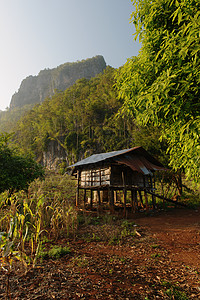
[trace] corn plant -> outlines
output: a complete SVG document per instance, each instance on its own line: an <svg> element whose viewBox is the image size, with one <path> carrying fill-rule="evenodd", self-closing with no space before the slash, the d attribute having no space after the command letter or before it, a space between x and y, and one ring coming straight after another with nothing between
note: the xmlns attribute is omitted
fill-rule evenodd
<svg viewBox="0 0 200 300"><path fill-rule="evenodd" d="M75 238L75 234L77 227L77 213L73 206L70 205L63 200L61 203L56 202L50 207L52 211L52 214L50 227L53 234L56 239L61 235L64 233L68 238L71 232Z"/></svg>
<svg viewBox="0 0 200 300"><path fill-rule="evenodd" d="M28 203L27 199L23 199L20 204L19 197L15 195L15 198L10 198L9 200L11 204L10 208L4 216L0 221L6 223L4 224L9 224L9 231L7 225L5 228L5 233L1 239L1 258L3 262L10 265L8 269L11 269L11 263L13 261L13 257L18 259L22 264L25 269L25 273L27 270L27 268L31 263L34 268L40 245L40 236L42 231L41 228L41 208L43 204L41 199L37 202L35 211L32 210L30 204L32 203ZM26 253L28 249L30 242L31 244L31 254L29 257Z"/></svg>
<svg viewBox="0 0 200 300"><path fill-rule="evenodd" d="M24 216L19 214L16 209L13 217L11 213L6 215L5 218L8 218L10 222L10 226L8 232L3 232L0 236L0 265L3 271L6 273L7 277L6 291L7 299L11 298L10 293L10 286L9 281L12 269L13 263L17 260L19 260L25 268L26 271L27 269L27 265L28 257L25 252L24 244L27 236L28 230L28 229L27 225L25 231L23 231L24 223Z"/></svg>

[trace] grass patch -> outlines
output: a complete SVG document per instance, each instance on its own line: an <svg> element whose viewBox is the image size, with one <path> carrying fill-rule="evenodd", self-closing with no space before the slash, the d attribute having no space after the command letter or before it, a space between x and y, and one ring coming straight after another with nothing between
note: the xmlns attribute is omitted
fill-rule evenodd
<svg viewBox="0 0 200 300"><path fill-rule="evenodd" d="M161 284L164 288L165 286L165 292L164 290L165 294L170 298L168 299L181 300L189 300L189 298L188 298L186 293L185 292L181 290L181 288L174 284L170 282L166 281L162 281Z"/></svg>
<svg viewBox="0 0 200 300"><path fill-rule="evenodd" d="M55 245L53 246L52 246L50 250L46 251L44 251L44 249L40 252L39 257L42 258L47 259L45 258L58 259L70 253L71 253L70 247L64 247L56 245Z"/></svg>

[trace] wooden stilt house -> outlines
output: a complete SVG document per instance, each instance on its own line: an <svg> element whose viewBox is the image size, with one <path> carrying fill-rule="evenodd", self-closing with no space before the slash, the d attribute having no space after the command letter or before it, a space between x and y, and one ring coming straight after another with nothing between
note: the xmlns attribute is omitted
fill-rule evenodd
<svg viewBox="0 0 200 300"><path fill-rule="evenodd" d="M103 202L107 202L112 212L120 199L121 204L124 208L125 212L128 204L131 207L133 211L137 211L139 203L148 209L148 203L147 192L153 192L155 188L154 172L158 170L165 170L164 166L152 156L142 147L134 147L134 148L111 152L107 153L95 154L68 167L72 169L72 173L77 179L77 186L76 205L78 206L82 204L84 207L88 206L92 208L94 206L94 202L97 207L101 207ZM81 204L80 197L80 190L83 190L83 199ZM153 208L155 208L155 199L152 197ZM129 194L129 203L127 203L127 194Z"/></svg>

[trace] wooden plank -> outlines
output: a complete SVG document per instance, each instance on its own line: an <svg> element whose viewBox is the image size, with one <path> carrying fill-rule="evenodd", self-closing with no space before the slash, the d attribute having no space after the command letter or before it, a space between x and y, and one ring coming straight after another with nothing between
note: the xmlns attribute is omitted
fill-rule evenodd
<svg viewBox="0 0 200 300"><path fill-rule="evenodd" d="M93 204L93 190L91 188L90 193L90 207L92 210Z"/></svg>
<svg viewBox="0 0 200 300"><path fill-rule="evenodd" d="M132 190L131 191L131 195L133 203L133 210L134 212L138 211L138 202L137 195L137 191L138 190L134 189Z"/></svg>
<svg viewBox="0 0 200 300"><path fill-rule="evenodd" d="M118 197L117 190L115 190L114 193L114 203L117 203L118 201Z"/></svg>
<svg viewBox="0 0 200 300"><path fill-rule="evenodd" d="M100 183L100 187L101 185L101 180L102 182L101 175L101 169L99 169L99 173Z"/></svg>
<svg viewBox="0 0 200 300"><path fill-rule="evenodd" d="M77 171L77 184L76 199L76 205L78 208L79 202L79 187L80 173L81 172Z"/></svg>
<svg viewBox="0 0 200 300"><path fill-rule="evenodd" d="M140 200L142 208L144 208L143 200L141 190L138 190Z"/></svg>
<svg viewBox="0 0 200 300"><path fill-rule="evenodd" d="M85 188L84 191L84 210L86 206L86 194L87 190Z"/></svg>
<svg viewBox="0 0 200 300"><path fill-rule="evenodd" d="M98 204L100 207L101 203L100 190L98 188L97 192Z"/></svg>
<svg viewBox="0 0 200 300"><path fill-rule="evenodd" d="M156 208L156 199L154 195L152 195L152 200L153 210L157 209Z"/></svg>
<svg viewBox="0 0 200 300"><path fill-rule="evenodd" d="M146 191L144 191L145 201L146 212L147 211L149 211L148 198Z"/></svg>
<svg viewBox="0 0 200 300"><path fill-rule="evenodd" d="M77 187L76 194L76 207L80 206L79 205L79 187Z"/></svg>
<svg viewBox="0 0 200 300"><path fill-rule="evenodd" d="M134 189L134 205L137 212L138 212L138 200L137 191L138 190Z"/></svg>
<svg viewBox="0 0 200 300"><path fill-rule="evenodd" d="M134 199L134 192L135 191L131 190L131 211L134 212L135 212Z"/></svg>
<svg viewBox="0 0 200 300"><path fill-rule="evenodd" d="M101 209L101 202L100 191L98 188L97 192L98 204L97 208L98 216L99 216Z"/></svg>
<svg viewBox="0 0 200 300"><path fill-rule="evenodd" d="M177 205L185 207L187 207L187 205L183 203L179 202L173 200L160 195L149 191L145 191L148 193L155 196L156 197L166 201L174 204Z"/></svg>
<svg viewBox="0 0 200 300"><path fill-rule="evenodd" d="M126 217L126 201L127 191L125 187L123 190L123 196L124 210L124 217Z"/></svg>
<svg viewBox="0 0 200 300"><path fill-rule="evenodd" d="M110 195L109 199L110 197L109 201L110 200L109 202L110 206L110 210L113 214L114 210L114 190L112 189L109 190Z"/></svg>

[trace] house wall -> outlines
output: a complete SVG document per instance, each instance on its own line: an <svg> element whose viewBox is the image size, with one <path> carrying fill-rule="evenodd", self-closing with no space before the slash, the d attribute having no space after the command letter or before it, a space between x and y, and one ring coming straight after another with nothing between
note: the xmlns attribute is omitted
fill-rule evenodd
<svg viewBox="0 0 200 300"><path fill-rule="evenodd" d="M134 171L128 167L118 166L112 166L112 170L111 185L118 185L123 186L124 184L128 186L133 186L142 188L145 187L151 187L151 182L149 176L144 176L143 174L136 171Z"/></svg>
<svg viewBox="0 0 200 300"><path fill-rule="evenodd" d="M87 170L85 170L81 171L80 178L80 186L83 187L87 187L94 186L92 187L99 186L109 186L110 184L111 167L107 167L105 168L98 168Z"/></svg>
<svg viewBox="0 0 200 300"><path fill-rule="evenodd" d="M102 167L85 170L80 171L80 177L79 186L82 187L97 187L108 186L123 187L124 185L128 186L132 186L141 188L146 187L151 187L151 182L149 176L145 176L142 174L136 171L134 171L128 167L122 166L117 166L113 165L109 167Z"/></svg>

